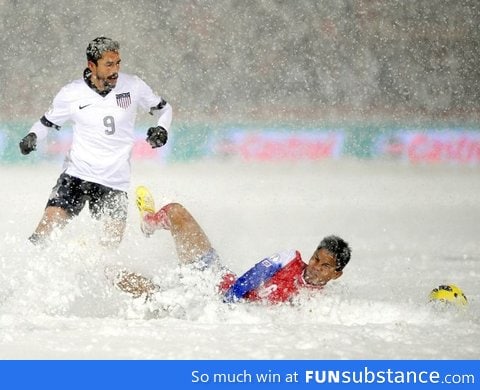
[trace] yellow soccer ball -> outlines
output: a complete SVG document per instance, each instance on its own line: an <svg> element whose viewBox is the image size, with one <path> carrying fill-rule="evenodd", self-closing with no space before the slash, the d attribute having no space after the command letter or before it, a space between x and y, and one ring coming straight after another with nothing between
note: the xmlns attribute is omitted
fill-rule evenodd
<svg viewBox="0 0 480 390"><path fill-rule="evenodd" d="M457 306L464 306L468 304L467 298L463 292L460 288L453 284L447 285L442 285L432 290L429 296L430 302L441 302L449 304L453 304Z"/></svg>

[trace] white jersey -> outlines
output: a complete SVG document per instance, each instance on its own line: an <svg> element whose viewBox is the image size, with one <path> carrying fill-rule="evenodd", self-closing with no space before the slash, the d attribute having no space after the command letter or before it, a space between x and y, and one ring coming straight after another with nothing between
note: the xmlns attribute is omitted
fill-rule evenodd
<svg viewBox="0 0 480 390"><path fill-rule="evenodd" d="M68 121L73 121L73 137L70 149L66 157L64 167L66 173L84 180L101 184L116 189L128 191L130 183L130 161L131 153L134 143L134 128L138 107L148 111L165 101L160 96L156 95L148 85L137 76L119 73L117 84L106 96L102 96L87 85L85 79L78 79L63 87L53 100L53 104L49 111L45 114L45 118L58 128ZM168 131L170 127L172 116L172 108L166 101L164 106L157 111L159 115L158 124ZM45 137L48 128L38 120L33 126L30 132L35 132L40 140Z"/></svg>

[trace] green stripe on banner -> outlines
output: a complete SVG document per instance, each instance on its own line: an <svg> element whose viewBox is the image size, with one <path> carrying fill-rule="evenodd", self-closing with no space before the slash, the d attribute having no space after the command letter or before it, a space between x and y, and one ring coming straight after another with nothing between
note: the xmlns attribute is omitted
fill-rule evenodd
<svg viewBox="0 0 480 390"><path fill-rule="evenodd" d="M444 163L462 165L480 165L480 128L476 125L458 125L432 124L427 127L404 124L358 123L309 126L304 127L291 124L202 124L174 123L169 136L169 142L163 147L153 151L145 141L145 136L148 126L142 125L135 130L135 142L132 155L133 160L155 160L163 162L175 162L194 161L204 159L216 159L220 161L231 158L247 161L317 161L327 159L353 158L362 159L378 159L418 164ZM35 163L41 160L61 162L68 150L72 135L72 129L66 126L59 131L50 131L49 136L45 142L39 142L36 151L26 156L21 155L18 146L20 139L27 133L31 123L14 122L0 124L0 163Z"/></svg>

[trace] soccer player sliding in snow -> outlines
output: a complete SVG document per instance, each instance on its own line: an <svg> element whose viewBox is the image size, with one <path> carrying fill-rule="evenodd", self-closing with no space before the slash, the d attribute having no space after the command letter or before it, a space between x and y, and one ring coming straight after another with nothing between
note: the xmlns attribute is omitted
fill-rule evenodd
<svg viewBox="0 0 480 390"><path fill-rule="evenodd" d="M153 197L145 187L138 187L137 192L137 205L141 214L141 228L144 234L148 236L161 229L170 231L175 244L179 262L184 265L188 264L199 270L211 269L219 271L219 290L225 302L236 302L241 300L274 303L289 301L303 288L320 289L330 281L340 277L351 256L351 250L347 242L337 236L332 235L323 238L307 263L303 261L299 252L295 250L283 251L263 259L242 275L238 277L221 264L218 254L211 244L206 234L188 210L179 203L169 203L156 212ZM123 270L117 277L114 283L123 291L129 293L136 297L144 296L149 297L157 291L157 286L150 280L141 275Z"/></svg>

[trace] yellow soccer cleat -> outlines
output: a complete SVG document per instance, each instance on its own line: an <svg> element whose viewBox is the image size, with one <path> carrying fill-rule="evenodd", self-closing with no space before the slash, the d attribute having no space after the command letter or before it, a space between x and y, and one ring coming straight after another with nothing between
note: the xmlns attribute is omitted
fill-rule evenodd
<svg viewBox="0 0 480 390"><path fill-rule="evenodd" d="M155 229L149 225L145 218L146 215L155 213L155 206L154 199L149 190L144 186L138 186L136 189L136 204L139 211L140 212L141 224L140 226L143 233L148 237L153 233Z"/></svg>
<svg viewBox="0 0 480 390"><path fill-rule="evenodd" d="M149 190L144 186L138 186L136 189L136 204L138 209L141 214L150 213L155 213L155 208L154 199Z"/></svg>

